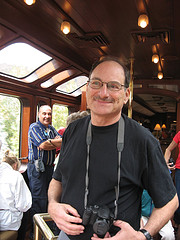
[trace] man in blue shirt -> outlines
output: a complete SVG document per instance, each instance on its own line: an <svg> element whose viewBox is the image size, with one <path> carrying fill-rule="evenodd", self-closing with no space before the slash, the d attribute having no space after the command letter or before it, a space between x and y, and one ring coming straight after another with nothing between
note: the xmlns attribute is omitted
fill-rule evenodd
<svg viewBox="0 0 180 240"><path fill-rule="evenodd" d="M39 121L31 124L29 128L28 137L28 150L29 148L28 156L28 160L29 160L27 168L27 172L29 180L29 185L32 195L32 200L31 217L37 213L47 212L47 205L48 203L47 192L53 173L56 148L61 146L62 139L60 135L51 124L52 114L51 107L47 105L44 105L40 107L38 115Z"/></svg>

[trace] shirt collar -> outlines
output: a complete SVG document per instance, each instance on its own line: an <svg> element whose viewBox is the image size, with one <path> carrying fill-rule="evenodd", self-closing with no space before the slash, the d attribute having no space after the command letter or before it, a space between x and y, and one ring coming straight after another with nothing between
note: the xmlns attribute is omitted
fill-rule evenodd
<svg viewBox="0 0 180 240"><path fill-rule="evenodd" d="M39 121L38 122L38 123L41 127L42 128L45 130L46 130L46 128L50 128L50 125L47 126L49 127L47 127L44 125Z"/></svg>
<svg viewBox="0 0 180 240"><path fill-rule="evenodd" d="M3 165L10 169L13 169L11 165L8 163L3 161L1 162L2 166L3 166Z"/></svg>

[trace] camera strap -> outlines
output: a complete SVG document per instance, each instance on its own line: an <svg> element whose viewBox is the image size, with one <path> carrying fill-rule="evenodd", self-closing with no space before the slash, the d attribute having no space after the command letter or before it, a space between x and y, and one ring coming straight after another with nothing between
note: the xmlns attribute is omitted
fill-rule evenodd
<svg viewBox="0 0 180 240"><path fill-rule="evenodd" d="M117 141L118 159L118 173L117 186L115 186L115 192L116 198L114 203L115 207L115 213L114 211L115 219L117 218L118 208L119 189L120 185L120 169L121 157L121 153L124 147L124 120L122 116L121 117L118 123L118 132ZM86 210L87 204L87 199L89 191L88 186L89 188L89 161L90 151L90 147L92 140L91 119L89 122L86 138L87 150L86 173L85 180L85 191L84 206Z"/></svg>

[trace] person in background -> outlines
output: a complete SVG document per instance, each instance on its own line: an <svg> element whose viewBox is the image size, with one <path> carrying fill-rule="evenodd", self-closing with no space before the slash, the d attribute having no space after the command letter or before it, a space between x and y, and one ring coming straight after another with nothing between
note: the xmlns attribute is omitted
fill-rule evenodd
<svg viewBox="0 0 180 240"><path fill-rule="evenodd" d="M31 193L22 175L18 170L20 166L20 163L16 156L8 150L7 150L3 159L0 165L0 231L1 231L0 235L0 239L9 239L14 240L12 239L17 239L18 231L20 227L23 216L23 212L25 212L30 208L32 204L32 200ZM9 231L14 231L14 235L9 238L7 236L11 234Z"/></svg>
<svg viewBox="0 0 180 240"><path fill-rule="evenodd" d="M90 115L72 122L65 131L63 138L60 158L49 187L48 194L49 203L48 208L48 212L61 231L58 240L74 239L79 240L102 239L102 237L114 240L142 240L149 239L160 230L171 217L178 206L178 201L176 191L163 156L159 142L152 135L148 130L135 121L122 114L123 105L127 103L130 93L129 85L130 79L129 70L122 64L118 58L106 56L94 64L90 72L86 90L87 106L91 111ZM153 200L155 207L144 229L140 229L141 205L141 197L143 189L147 189ZM96 216L95 221L89 221L89 217ZM98 211L98 218L94 213ZM117 228L111 226L112 222ZM99 234L94 236L93 233ZM116 219L115 223L112 219Z"/></svg>
<svg viewBox="0 0 180 240"><path fill-rule="evenodd" d="M153 202L147 191L148 190L143 190L142 199L142 207L141 211L142 229L145 226L148 220L152 213L154 206ZM170 219L165 225L164 227L160 229L159 233L161 237L161 240L175 240L174 230Z"/></svg>
<svg viewBox="0 0 180 240"><path fill-rule="evenodd" d="M170 170L175 170L175 184L178 196L179 202L180 200L180 130L174 137L172 141L168 147L166 148L164 157L165 157L166 162ZM174 225L175 233L176 235L178 232L178 230L180 222L180 208L179 206L175 213L173 219L175 223ZM169 163L169 159L171 158L171 154L172 152L177 146L179 150L178 156L175 162L175 165L172 165L172 163Z"/></svg>
<svg viewBox="0 0 180 240"><path fill-rule="evenodd" d="M38 122L32 123L29 128L28 137L28 158L27 173L29 181L29 185L32 195L32 207L30 212L32 224L32 228L33 226L33 215L37 213L43 213L47 212L47 208L48 200L47 193L50 181L51 181L54 168L54 162L55 158L56 148L61 146L62 139L61 137L54 127L50 125L52 120L52 114L51 107L47 105L42 105L39 110L38 117L39 118ZM32 229L31 235L33 235L33 228Z"/></svg>
<svg viewBox="0 0 180 240"><path fill-rule="evenodd" d="M58 131L58 132L62 137L66 129L70 123L76 120L84 117L90 114L89 113L88 111L77 111L79 112L74 112L69 115L66 120L66 127L64 128L60 128ZM56 150L57 158L60 151L60 148L57 148ZM57 163L57 160L56 161Z"/></svg>
<svg viewBox="0 0 180 240"><path fill-rule="evenodd" d="M80 119L84 117L89 115L89 112L87 111L77 111L79 112L75 112L71 113L67 118L66 128L67 126L68 128L69 124L78 119Z"/></svg>

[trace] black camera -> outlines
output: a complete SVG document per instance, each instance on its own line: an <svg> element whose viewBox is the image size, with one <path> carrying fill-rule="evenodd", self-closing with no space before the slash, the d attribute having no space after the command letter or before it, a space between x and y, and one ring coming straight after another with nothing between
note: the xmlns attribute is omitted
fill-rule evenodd
<svg viewBox="0 0 180 240"><path fill-rule="evenodd" d="M173 158L170 158L169 161L169 166L172 167L175 165L174 162Z"/></svg>
<svg viewBox="0 0 180 240"><path fill-rule="evenodd" d="M104 206L100 207L96 205L92 206L90 206L85 209L82 219L82 224L85 226L90 225L94 226L93 227L94 232L99 236L97 237L103 238L110 228L113 223L114 219L114 215L107 206Z"/></svg>

